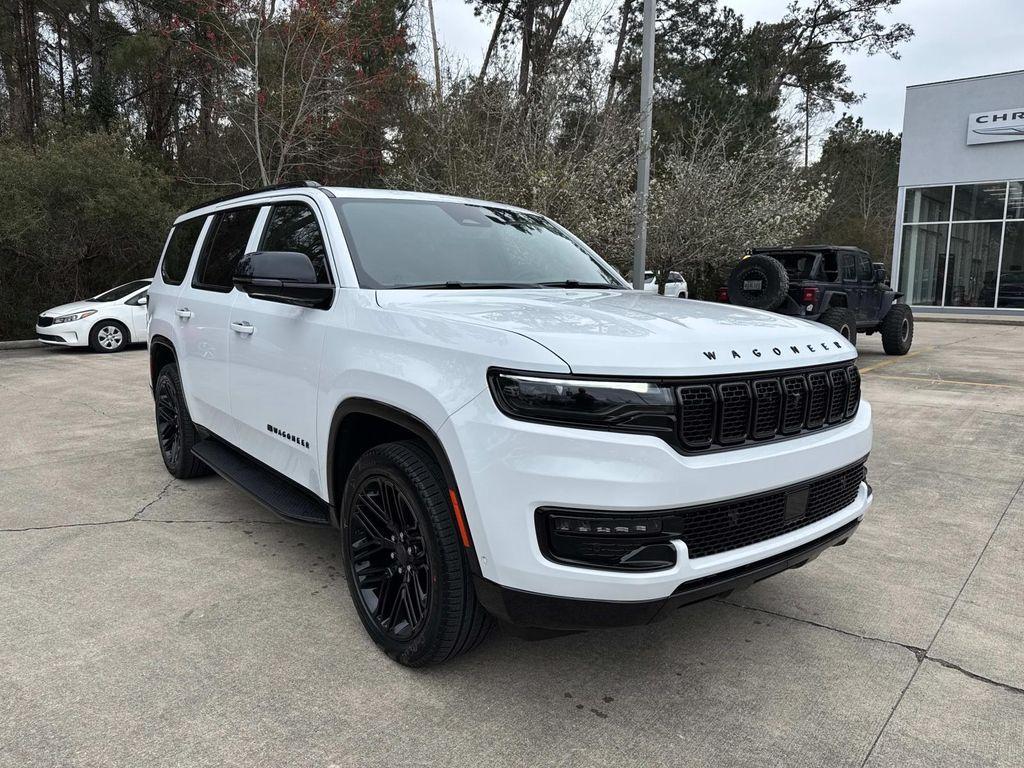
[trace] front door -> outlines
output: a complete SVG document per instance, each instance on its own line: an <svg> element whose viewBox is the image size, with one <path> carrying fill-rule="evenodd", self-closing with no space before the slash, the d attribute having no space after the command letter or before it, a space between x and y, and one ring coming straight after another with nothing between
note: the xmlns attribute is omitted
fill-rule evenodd
<svg viewBox="0 0 1024 768"><path fill-rule="evenodd" d="M879 314L882 299L885 295L884 287L875 281L874 269L869 256L860 253L857 257L858 271L858 277L862 287L862 295L858 317L858 321L866 323L874 322L880 319Z"/></svg>
<svg viewBox="0 0 1024 768"><path fill-rule="evenodd" d="M231 364L231 407L240 444L257 459L303 486L326 498L326 489L320 488L320 475L316 458L316 417L319 373L329 310L301 307L255 298L240 292L231 310L229 340ZM299 200L285 200L265 209L260 218L262 234L253 250L302 252L308 255L316 268L319 282L331 282L331 276L319 212L312 204Z"/></svg>
<svg viewBox="0 0 1024 768"><path fill-rule="evenodd" d="M247 250L259 211L259 207L246 207L216 213L210 224L190 284L186 284L178 296L174 315L179 327L178 337L184 348L184 354L179 356L179 366L191 416L194 421L225 440L236 442L229 400L229 327L231 308L239 293L233 286L232 278L235 263Z"/></svg>

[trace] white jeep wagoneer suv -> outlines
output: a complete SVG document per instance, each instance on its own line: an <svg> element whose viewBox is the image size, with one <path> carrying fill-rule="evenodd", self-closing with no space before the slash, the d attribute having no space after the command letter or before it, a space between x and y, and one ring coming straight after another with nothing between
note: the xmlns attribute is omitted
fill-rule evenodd
<svg viewBox="0 0 1024 768"><path fill-rule="evenodd" d="M285 518L338 527L351 597L368 634L395 659L410 666L441 662L478 644L494 620L536 634L651 622L680 606L721 594L806 562L850 537L873 500L864 472L872 436L870 407L861 399L855 349L831 329L777 314L634 292L608 264L565 229L543 216L504 204L405 192L332 188L306 183L222 198L180 215L172 228L149 294L149 344L159 446L169 472L182 479L213 469Z"/></svg>

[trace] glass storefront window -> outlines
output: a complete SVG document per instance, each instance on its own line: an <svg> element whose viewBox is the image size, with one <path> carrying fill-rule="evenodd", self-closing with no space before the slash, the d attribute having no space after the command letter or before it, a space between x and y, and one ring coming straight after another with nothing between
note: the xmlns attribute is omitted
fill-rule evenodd
<svg viewBox="0 0 1024 768"><path fill-rule="evenodd" d="M1024 219L1024 181L1011 181L1009 184L1009 192L1007 210L1006 215L1007 219Z"/></svg>
<svg viewBox="0 0 1024 768"><path fill-rule="evenodd" d="M1024 221L1007 222L1005 232L1003 250L1002 263L998 293L998 307L1007 308L1024 309Z"/></svg>
<svg viewBox="0 0 1024 768"><path fill-rule="evenodd" d="M949 228L947 224L925 224L923 225L905 225L903 232L899 282L900 290L905 294L907 303L913 305L939 305L944 275L947 239Z"/></svg>
<svg viewBox="0 0 1024 768"><path fill-rule="evenodd" d="M962 307L993 307L995 298L996 271L998 264L1002 225L1000 221L988 223L954 224L950 238L946 285L945 306Z"/></svg>
<svg viewBox="0 0 1024 768"><path fill-rule="evenodd" d="M952 196L952 187L932 187L909 189L906 192L904 212L904 223L933 222L949 221Z"/></svg>
<svg viewBox="0 0 1024 768"><path fill-rule="evenodd" d="M1003 220L1006 197L1006 182L997 183L969 185L957 185L955 189L954 204L954 220L961 221L986 220Z"/></svg>

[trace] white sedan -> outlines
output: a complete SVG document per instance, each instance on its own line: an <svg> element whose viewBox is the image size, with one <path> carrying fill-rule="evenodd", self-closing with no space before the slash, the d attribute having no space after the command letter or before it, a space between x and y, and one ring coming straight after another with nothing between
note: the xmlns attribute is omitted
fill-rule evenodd
<svg viewBox="0 0 1024 768"><path fill-rule="evenodd" d="M679 272L670 271L666 282L664 295L668 297L688 298L688 289L687 282ZM644 282L644 291L649 292L658 293L658 287L655 271L645 271Z"/></svg>
<svg viewBox="0 0 1024 768"><path fill-rule="evenodd" d="M56 346L89 346L97 352L117 352L134 342L145 342L147 337L147 314L148 292L151 280L145 279L124 284L92 298L59 306L45 311L37 318L36 331L38 341Z"/></svg>

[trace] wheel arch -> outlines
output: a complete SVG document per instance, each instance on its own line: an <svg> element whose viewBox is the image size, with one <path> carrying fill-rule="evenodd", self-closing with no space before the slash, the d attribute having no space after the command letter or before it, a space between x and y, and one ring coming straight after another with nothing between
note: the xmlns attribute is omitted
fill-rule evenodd
<svg viewBox="0 0 1024 768"><path fill-rule="evenodd" d="M157 376L161 368L168 363L172 363L177 365L177 358L176 351L172 342L162 335L154 335L149 344L150 366L150 382L151 386L155 385Z"/></svg>
<svg viewBox="0 0 1024 768"><path fill-rule="evenodd" d="M425 447L438 463L449 492L454 494L456 504L461 505L461 496L450 460L442 443L432 428L415 415L390 405L367 398L352 397L339 404L332 416L328 440L326 460L327 468L328 498L332 525L340 526L340 506L349 472L364 452L376 445L403 439L415 439ZM473 548L471 535L466 535L470 545L464 547L472 572L479 574L480 568ZM456 526L470 530L461 509L451 509Z"/></svg>

